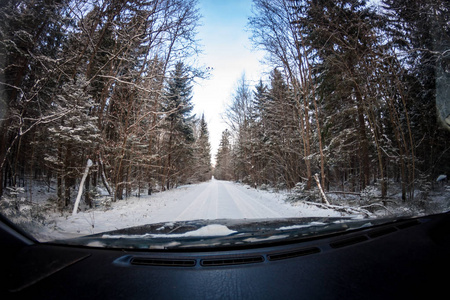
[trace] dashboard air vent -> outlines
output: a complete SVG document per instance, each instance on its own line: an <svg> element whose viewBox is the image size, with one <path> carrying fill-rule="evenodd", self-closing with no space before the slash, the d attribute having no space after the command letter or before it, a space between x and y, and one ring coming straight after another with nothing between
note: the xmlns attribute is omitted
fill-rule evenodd
<svg viewBox="0 0 450 300"><path fill-rule="evenodd" d="M386 227L388 228L384 228L375 230L372 231L368 234L370 238L375 238L392 233L398 230L394 227Z"/></svg>
<svg viewBox="0 0 450 300"><path fill-rule="evenodd" d="M225 257L221 258L205 259L201 260L200 264L205 267L214 266L236 265L243 264L260 263L264 261L264 258L261 256L252 256L248 257Z"/></svg>
<svg viewBox="0 0 450 300"><path fill-rule="evenodd" d="M420 224L420 221L416 219L411 219L413 220L410 220L400 223L396 225L397 227L397 228L401 229L405 229L410 227L416 225Z"/></svg>
<svg viewBox="0 0 450 300"><path fill-rule="evenodd" d="M193 259L165 259L157 258L139 257L135 257L131 259L131 264L136 265L160 266L186 267L193 267L196 265L196 261Z"/></svg>
<svg viewBox="0 0 450 300"><path fill-rule="evenodd" d="M284 252L276 253L274 253L267 255L268 259L271 261L286 259L313 254L321 252L320 251L320 249L316 247L312 247L310 248L298 249L296 250Z"/></svg>
<svg viewBox="0 0 450 300"><path fill-rule="evenodd" d="M369 240L367 239L369 238L363 235L359 235L361 236L357 236L341 240L331 243L330 244L331 247L334 248L341 248Z"/></svg>

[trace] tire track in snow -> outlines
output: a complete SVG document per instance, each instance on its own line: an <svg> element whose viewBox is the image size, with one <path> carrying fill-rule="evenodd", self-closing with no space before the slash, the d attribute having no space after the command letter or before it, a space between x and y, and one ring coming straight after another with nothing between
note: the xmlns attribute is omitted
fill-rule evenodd
<svg viewBox="0 0 450 300"><path fill-rule="evenodd" d="M217 185L214 180L204 186L204 190L199 193L199 187L203 187L204 185L197 187L192 191L186 195L186 199L182 202L189 202L185 208L173 219L179 221L183 220L206 219L217 218L217 200L218 196L217 189Z"/></svg>
<svg viewBox="0 0 450 300"><path fill-rule="evenodd" d="M235 202L242 214L244 218L273 218L282 217L282 215L261 202L262 196L258 194L258 198L255 198L240 190L246 187L237 186L233 184L228 182L223 182L225 187L231 195L231 199Z"/></svg>
<svg viewBox="0 0 450 300"><path fill-rule="evenodd" d="M250 195L246 192L245 188L234 184L230 182L213 180L206 184L200 185L193 190L187 193L183 200L178 205L186 205L181 211L176 213L174 220L179 221L185 220L206 219L223 219L230 218L234 219L251 218L271 218L282 217L282 214L270 208L261 201L263 199L262 195Z"/></svg>

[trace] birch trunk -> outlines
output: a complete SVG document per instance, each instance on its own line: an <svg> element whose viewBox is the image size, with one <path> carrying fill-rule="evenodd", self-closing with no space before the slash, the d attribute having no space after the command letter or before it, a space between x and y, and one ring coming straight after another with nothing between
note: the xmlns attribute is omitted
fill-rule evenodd
<svg viewBox="0 0 450 300"><path fill-rule="evenodd" d="M89 159L88 159L84 173L82 179L80 183L78 194L75 203L74 208L72 214L73 216L77 214L77 212L83 189L85 181L89 172L89 169L92 165L93 164L91 160Z"/></svg>

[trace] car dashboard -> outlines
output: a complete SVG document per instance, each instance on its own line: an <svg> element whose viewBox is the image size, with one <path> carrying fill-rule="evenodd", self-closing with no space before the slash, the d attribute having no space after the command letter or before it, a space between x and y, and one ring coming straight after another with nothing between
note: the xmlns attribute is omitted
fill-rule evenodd
<svg viewBox="0 0 450 300"><path fill-rule="evenodd" d="M399 221L344 233L327 235L300 241L276 242L244 247L230 247L163 250L115 249L34 242L3 219L0 228L3 261L0 298L6 299L230 299L415 299L421 295L431 298L446 292L447 275L450 265L450 215L447 213Z"/></svg>

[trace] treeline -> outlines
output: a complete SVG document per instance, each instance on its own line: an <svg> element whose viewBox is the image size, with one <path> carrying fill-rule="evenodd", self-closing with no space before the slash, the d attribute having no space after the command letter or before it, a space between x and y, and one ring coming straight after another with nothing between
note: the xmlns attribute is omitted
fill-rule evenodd
<svg viewBox="0 0 450 300"><path fill-rule="evenodd" d="M450 47L450 2L442 0L385 0L371 4L361 0L254 0L254 14L249 23L254 45L267 53L266 64L273 69L268 79L252 87L244 77L240 80L225 118L230 125L230 131L224 132L217 157L216 177L291 188L300 183L306 191L316 186L315 177L324 189L336 191L359 192L375 187L382 197L387 197L389 187L400 187L403 201L412 200L416 190L430 191L439 174L450 174L450 133L442 129L436 114L436 96L448 97L448 63Z"/></svg>
<svg viewBox="0 0 450 300"><path fill-rule="evenodd" d="M115 201L133 193L150 192L156 189L168 189L183 183L210 179L210 155L208 131L204 118L192 115L192 86L194 78L203 76L203 71L186 63L197 50L195 35L199 20L195 0L126 1L106 0L101 1L87 0L10 1L0 3L0 89L1 105L0 152L0 195L15 187L31 188L34 180L47 180L49 189L55 188L58 199L62 206L68 206L73 200L76 187L89 160L93 162L86 183L85 199L89 205L95 187L104 186Z"/></svg>

